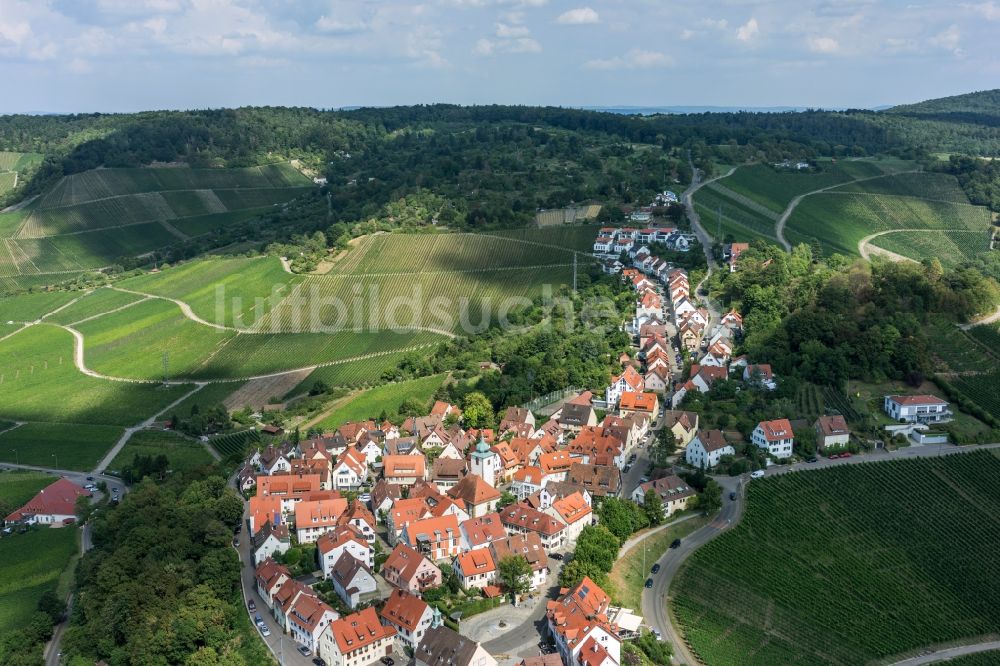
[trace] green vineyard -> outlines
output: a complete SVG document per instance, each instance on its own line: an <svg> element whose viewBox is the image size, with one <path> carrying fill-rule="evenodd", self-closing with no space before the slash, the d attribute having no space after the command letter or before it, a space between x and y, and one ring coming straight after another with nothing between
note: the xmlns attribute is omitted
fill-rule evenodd
<svg viewBox="0 0 1000 666"><path fill-rule="evenodd" d="M909 257L937 257L944 268L952 268L989 251L991 231L984 229L975 231L936 231L928 230L891 232L874 238L870 241L872 245Z"/></svg>
<svg viewBox="0 0 1000 666"><path fill-rule="evenodd" d="M701 547L682 568L671 591L669 606L693 649L705 663L716 665L862 664L929 645L976 638L1000 632L1000 561L995 556L995 544L1000 542L1000 460L987 451L914 460L842 466L819 471L790 473L749 484L747 511L738 526Z"/></svg>

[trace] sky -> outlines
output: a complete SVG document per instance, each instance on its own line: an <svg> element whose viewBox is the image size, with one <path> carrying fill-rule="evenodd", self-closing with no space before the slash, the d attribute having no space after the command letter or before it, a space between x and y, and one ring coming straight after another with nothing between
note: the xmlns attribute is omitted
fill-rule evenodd
<svg viewBox="0 0 1000 666"><path fill-rule="evenodd" d="M1000 0L898 2L894 0L687 0L415 0L0 0L0 113L124 111L265 105L331 107L445 102L596 106L874 107L1000 87Z"/></svg>

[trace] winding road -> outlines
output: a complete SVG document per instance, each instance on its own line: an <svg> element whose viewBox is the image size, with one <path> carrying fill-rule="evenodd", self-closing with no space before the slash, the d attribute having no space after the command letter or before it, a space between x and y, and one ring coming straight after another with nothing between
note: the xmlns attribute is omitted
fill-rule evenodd
<svg viewBox="0 0 1000 666"><path fill-rule="evenodd" d="M776 222L775 229L775 235L786 251L790 252L792 248L790 243L784 238L784 230L786 222L794 210L805 197L820 193L839 187L850 184L892 176L910 173L917 173L921 170L910 170L883 174L856 179L832 185L801 194L793 198Z"/></svg>
<svg viewBox="0 0 1000 666"><path fill-rule="evenodd" d="M874 238L893 233L901 232L939 231L941 230L921 229L893 229L877 232L869 235L861 239L858 243L858 250L860 255L866 260L870 260L871 255L877 255L884 256L893 261L902 262L908 261L916 263L915 259L869 244Z"/></svg>

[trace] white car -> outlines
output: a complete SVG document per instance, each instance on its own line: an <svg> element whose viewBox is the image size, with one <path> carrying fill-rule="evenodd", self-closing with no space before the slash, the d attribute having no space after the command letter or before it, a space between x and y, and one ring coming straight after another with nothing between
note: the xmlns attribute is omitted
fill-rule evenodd
<svg viewBox="0 0 1000 666"><path fill-rule="evenodd" d="M765 472L762 470L757 470L753 472L750 474L751 478L756 479L762 478L765 476Z"/></svg>
<svg viewBox="0 0 1000 666"><path fill-rule="evenodd" d="M270 636L270 631L266 624L265 625L263 622L258 624L258 628L262 636L266 638Z"/></svg>

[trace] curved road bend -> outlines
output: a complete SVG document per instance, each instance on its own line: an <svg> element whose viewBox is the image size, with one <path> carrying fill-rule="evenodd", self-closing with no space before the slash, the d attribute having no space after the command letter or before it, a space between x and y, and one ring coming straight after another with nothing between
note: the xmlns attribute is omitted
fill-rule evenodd
<svg viewBox="0 0 1000 666"><path fill-rule="evenodd" d="M921 666L946 661L963 656L996 650L1000 650L1000 641L991 641L971 645L959 646L937 650L929 650L922 654L911 658L889 664L889 666Z"/></svg>

